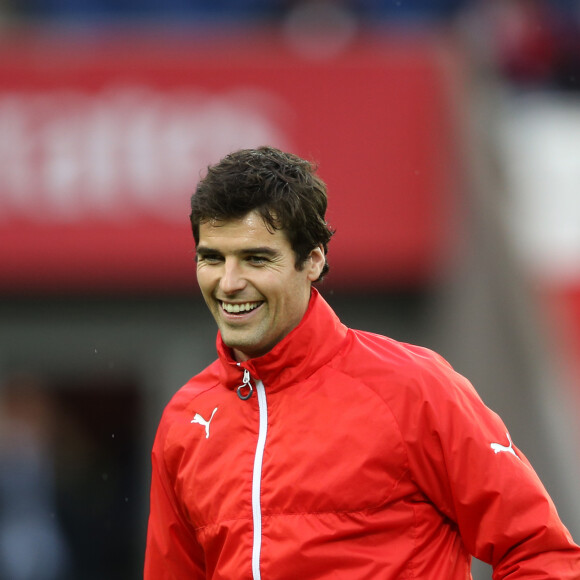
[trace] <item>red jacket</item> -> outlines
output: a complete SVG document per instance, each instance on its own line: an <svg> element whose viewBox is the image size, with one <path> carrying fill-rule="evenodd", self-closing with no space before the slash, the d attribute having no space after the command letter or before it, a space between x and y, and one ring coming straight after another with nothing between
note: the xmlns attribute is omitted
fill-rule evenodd
<svg viewBox="0 0 580 580"><path fill-rule="evenodd" d="M316 290L302 323L264 356L237 364L217 335L219 359L185 385L166 407L154 445L151 502L144 580L243 580L247 579L290 580L470 579L470 553L494 566L494 578L580 579L580 551L559 519L554 506L526 458L512 443L500 417L485 407L471 385L434 352L369 333L346 329ZM249 370L252 397L242 399L251 389L243 380Z"/></svg>

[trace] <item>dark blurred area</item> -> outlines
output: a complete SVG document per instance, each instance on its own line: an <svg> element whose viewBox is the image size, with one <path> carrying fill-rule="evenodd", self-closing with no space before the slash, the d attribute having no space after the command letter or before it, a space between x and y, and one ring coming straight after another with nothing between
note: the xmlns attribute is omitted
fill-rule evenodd
<svg viewBox="0 0 580 580"><path fill-rule="evenodd" d="M540 89L571 91L578 91L580 87L580 4L575 0L493 0L489 2L472 2L473 14L473 31L486 46L494 65L505 80L523 89Z"/></svg>
<svg viewBox="0 0 580 580"><path fill-rule="evenodd" d="M137 577L135 570L140 548L135 532L135 521L140 508L136 503L137 473L136 456L137 438L136 421L141 410L135 385L92 380L84 384L20 373L7 377L0 390L1 403L0 476L0 578L14 580L34 579L45 580L125 578Z"/></svg>
<svg viewBox="0 0 580 580"><path fill-rule="evenodd" d="M56 19L60 20L85 19L104 19L109 20L134 18L145 19L149 18L176 19L186 18L192 21L210 19L230 19L239 18L243 20L256 19L263 21L272 21L284 16L291 10L308 4L335 5L361 18L380 18L415 21L451 18L466 4L466 0L370 0L339 1L325 0L307 2L291 0L217 0L213 2L209 0L169 0L165 3L161 0L86 0L82 1L72 0L24 0L21 2L5 3L6 9L15 17L23 19Z"/></svg>

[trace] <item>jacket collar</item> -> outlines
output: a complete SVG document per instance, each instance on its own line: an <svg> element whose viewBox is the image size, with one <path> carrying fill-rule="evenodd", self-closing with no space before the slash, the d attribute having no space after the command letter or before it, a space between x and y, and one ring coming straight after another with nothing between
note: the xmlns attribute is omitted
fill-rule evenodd
<svg viewBox="0 0 580 580"><path fill-rule="evenodd" d="M338 352L344 341L348 330L317 290L313 288L308 308L300 323L270 351L264 355L239 363L233 359L230 348L224 344L219 331L217 337L216 345L221 366L221 378L228 388L235 388L242 383L243 369L248 369L253 380L260 379L269 391L277 390L295 382L306 378L326 363Z"/></svg>

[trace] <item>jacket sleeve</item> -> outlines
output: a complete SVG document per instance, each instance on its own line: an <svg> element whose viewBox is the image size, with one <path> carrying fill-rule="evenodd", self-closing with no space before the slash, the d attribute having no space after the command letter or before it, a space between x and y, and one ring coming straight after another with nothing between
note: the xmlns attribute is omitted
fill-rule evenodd
<svg viewBox="0 0 580 580"><path fill-rule="evenodd" d="M206 579L203 553L191 526L186 520L175 495L173 486L165 465L163 430L160 426L152 452L152 474L150 498L150 509L145 557L144 580L202 580Z"/></svg>
<svg viewBox="0 0 580 580"><path fill-rule="evenodd" d="M414 405L420 407L420 415L406 414L413 422L406 431L409 435L407 446L413 478L438 509L457 525L462 541L472 555L493 566L493 580L540 579L580 580L580 550L559 518L554 504L527 459L511 441L508 430L498 416L485 406L469 382L455 372L445 362L439 362L436 372L423 373L415 382Z"/></svg>

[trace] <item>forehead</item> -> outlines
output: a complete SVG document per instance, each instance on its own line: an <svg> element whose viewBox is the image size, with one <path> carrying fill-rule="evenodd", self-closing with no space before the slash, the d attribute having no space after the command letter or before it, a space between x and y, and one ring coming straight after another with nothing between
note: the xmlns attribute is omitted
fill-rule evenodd
<svg viewBox="0 0 580 580"><path fill-rule="evenodd" d="M211 219L200 223L199 232L199 246L205 246L214 247L218 244L241 246L249 245L254 246L258 240L261 245L280 246L289 246L288 238L283 230L273 229L267 225L259 212L253 211L240 218L224 220L220 219Z"/></svg>

